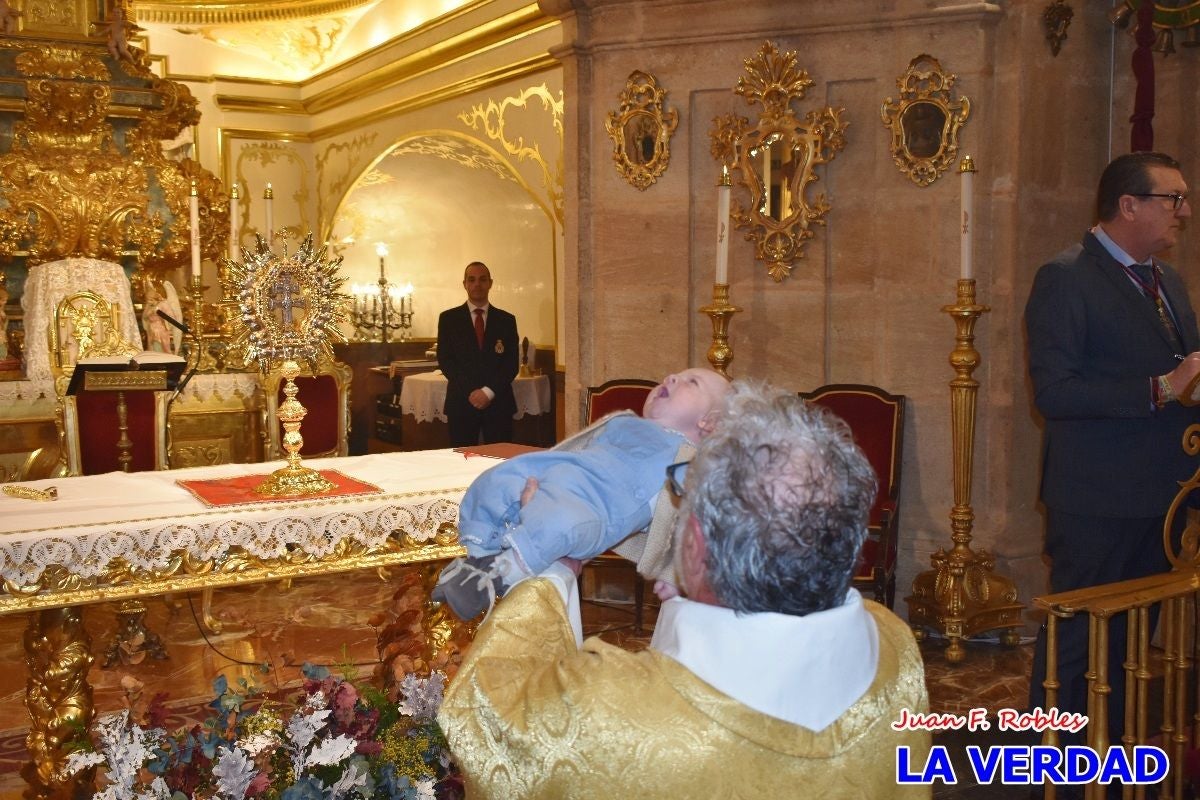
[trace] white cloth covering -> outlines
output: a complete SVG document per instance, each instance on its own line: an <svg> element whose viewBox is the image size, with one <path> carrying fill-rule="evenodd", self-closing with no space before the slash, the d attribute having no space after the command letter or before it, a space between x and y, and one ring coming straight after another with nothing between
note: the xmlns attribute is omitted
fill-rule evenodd
<svg viewBox="0 0 1200 800"><path fill-rule="evenodd" d="M447 421L443 412L448 382L439 370L406 376L403 380L400 401L403 414L413 415L418 422ZM551 396L549 378L545 374L527 377L518 377L512 382L517 409L513 419L520 419L526 415L538 416L550 412Z"/></svg>

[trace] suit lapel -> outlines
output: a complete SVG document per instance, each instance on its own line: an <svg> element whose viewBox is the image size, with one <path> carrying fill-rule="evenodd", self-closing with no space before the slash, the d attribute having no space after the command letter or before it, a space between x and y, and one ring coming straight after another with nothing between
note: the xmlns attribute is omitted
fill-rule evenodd
<svg viewBox="0 0 1200 800"><path fill-rule="evenodd" d="M1154 335L1174 352L1175 347L1158 315L1152 300L1144 295L1127 276L1122 266L1107 250L1090 231L1085 237L1083 242L1085 249L1091 255L1102 280L1106 281L1122 299L1130 314L1141 321L1152 330ZM1170 287L1167 288L1169 298L1175 296Z"/></svg>

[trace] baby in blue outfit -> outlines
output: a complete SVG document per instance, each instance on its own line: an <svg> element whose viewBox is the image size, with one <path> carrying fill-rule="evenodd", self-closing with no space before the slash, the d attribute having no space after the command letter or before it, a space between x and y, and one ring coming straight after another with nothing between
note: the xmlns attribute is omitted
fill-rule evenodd
<svg viewBox="0 0 1200 800"><path fill-rule="evenodd" d="M536 575L564 556L586 562L651 524L655 501L665 482L665 468L678 460L681 448L692 448L711 427L730 387L727 379L712 370L692 368L666 377L647 397L641 418L629 412L610 415L549 450L521 455L503 462L480 475L468 489L460 506L459 535L469 557L451 562L442 573L431 597L447 603L457 616L468 621L487 609L520 579ZM537 488L522 506L522 495L532 478Z"/></svg>

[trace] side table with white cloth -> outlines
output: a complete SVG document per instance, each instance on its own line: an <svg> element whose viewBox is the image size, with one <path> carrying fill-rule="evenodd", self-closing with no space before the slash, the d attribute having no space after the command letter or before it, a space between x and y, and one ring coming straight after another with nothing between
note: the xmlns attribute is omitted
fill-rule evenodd
<svg viewBox="0 0 1200 800"><path fill-rule="evenodd" d="M439 370L406 376L403 381L400 398L402 413L402 441L405 450L440 448L448 446L449 439L445 416L443 412L448 382ZM543 374L524 377L519 375L512 383L517 407L514 417L514 439L516 443L546 447L554 444L553 399L549 377Z"/></svg>
<svg viewBox="0 0 1200 800"><path fill-rule="evenodd" d="M232 505L209 505L176 481L216 480L268 474L284 462L221 465L191 469L108 474L37 481L8 487L0 500L0 614L32 612L25 638L25 658L29 676L26 701L32 721L27 746L34 763L25 773L35 797L64 796L66 779L58 772L66 757L62 747L77 727L90 724L94 709L86 673L94 660L79 608L87 604L389 566L433 562L463 555L455 526L461 495L477 475L497 462L492 458L443 450L417 453L393 453L305 461L316 470L335 470L348 479L372 485L367 493L270 501L252 500ZM57 500L44 501L6 494L13 490L30 495L54 485ZM438 610L426 623L430 629L451 624Z"/></svg>

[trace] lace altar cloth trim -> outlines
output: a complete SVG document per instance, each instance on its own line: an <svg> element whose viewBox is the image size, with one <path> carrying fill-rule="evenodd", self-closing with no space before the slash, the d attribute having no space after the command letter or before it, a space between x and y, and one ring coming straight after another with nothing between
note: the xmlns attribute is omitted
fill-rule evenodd
<svg viewBox="0 0 1200 800"><path fill-rule="evenodd" d="M370 547L381 546L399 530L416 543L431 541L442 524L457 522L458 504L466 488L477 475L495 463L492 459L468 458L448 450L309 460L306 464L316 469L336 467L351 476L379 486L384 493L239 505L208 510L175 481L180 478L218 478L267 472L285 463L226 465L167 471L103 475L29 482L34 489L56 485L60 499L45 504L0 495L0 577L19 586L33 586L49 566L60 566L85 580L102 575L116 558L140 570L165 570L175 554L185 552L200 560L220 560L235 546L260 559L279 558L297 549L315 557L328 557L344 540Z"/></svg>
<svg viewBox="0 0 1200 800"><path fill-rule="evenodd" d="M220 479L182 481L177 482L208 507L222 507L269 502L294 502L297 497L271 497L258 494L254 489L269 478L269 474L262 474ZM303 499L327 498L380 493L379 487L351 478L336 470L322 470L318 473L334 486L328 491L306 495Z"/></svg>

